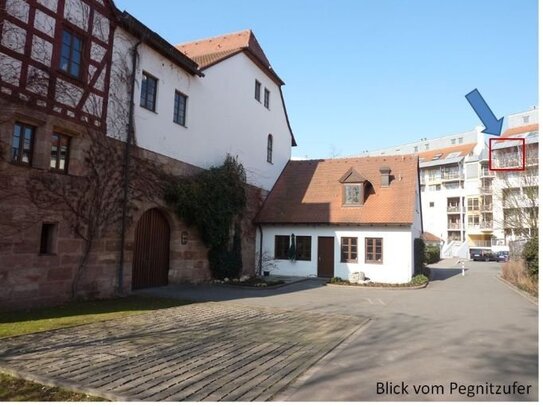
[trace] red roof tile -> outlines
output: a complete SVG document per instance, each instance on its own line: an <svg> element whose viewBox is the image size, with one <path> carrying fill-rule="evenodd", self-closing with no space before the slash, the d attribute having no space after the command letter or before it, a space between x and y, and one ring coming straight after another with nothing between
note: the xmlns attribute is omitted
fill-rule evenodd
<svg viewBox="0 0 543 407"><path fill-rule="evenodd" d="M417 182L418 178L418 164L417 157L413 155L405 156L387 156L321 160L289 161L272 190L255 220L256 223L293 223L344 224L412 224L415 212ZM362 206L354 207L343 206L343 189L340 180L349 170L354 170L370 182L374 190ZM387 165L391 170L391 182L389 187L381 187L379 168Z"/></svg>
<svg viewBox="0 0 543 407"><path fill-rule="evenodd" d="M441 242L441 239L435 235L429 232L423 232L422 237L422 239L426 242Z"/></svg>
<svg viewBox="0 0 543 407"><path fill-rule="evenodd" d="M538 123L534 123L536 124L529 124L529 125L512 128L507 129L501 136L501 138L506 138L515 136L520 134L535 131L539 130L538 129Z"/></svg>
<svg viewBox="0 0 543 407"><path fill-rule="evenodd" d="M472 152L477 143L470 143L468 144L462 144L448 147L444 148L425 151L417 153L420 160L426 162L431 161L434 156L441 153L442 155L439 159L443 159L449 154L455 152L460 152L459 156L462 157L467 155Z"/></svg>

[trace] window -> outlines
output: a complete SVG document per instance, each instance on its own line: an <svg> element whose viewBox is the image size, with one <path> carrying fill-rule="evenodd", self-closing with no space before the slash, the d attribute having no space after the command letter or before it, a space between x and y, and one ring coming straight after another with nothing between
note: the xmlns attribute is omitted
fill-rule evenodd
<svg viewBox="0 0 543 407"><path fill-rule="evenodd" d="M525 123L526 125L529 121L529 116L525 115L527 116L524 116L522 117L524 125Z"/></svg>
<svg viewBox="0 0 543 407"><path fill-rule="evenodd" d="M415 146L414 148L414 152L418 152L418 146Z"/></svg>
<svg viewBox="0 0 543 407"><path fill-rule="evenodd" d="M478 211L479 209L479 198L467 198L468 207L468 211Z"/></svg>
<svg viewBox="0 0 543 407"><path fill-rule="evenodd" d="M20 123L15 123L12 139L11 150L11 158L12 162L19 164L30 166L32 161L32 151L34 138L35 128L31 126Z"/></svg>
<svg viewBox="0 0 543 407"><path fill-rule="evenodd" d="M41 231L40 248L40 254L54 254L54 241L56 237L56 233L57 225L50 223L43 223Z"/></svg>
<svg viewBox="0 0 543 407"><path fill-rule="evenodd" d="M57 134L53 134L52 137L51 149L50 162L50 169L53 170L63 172L67 172L68 166L69 153L70 145L70 138L66 136Z"/></svg>
<svg viewBox="0 0 543 407"><path fill-rule="evenodd" d="M425 144L425 149L428 150L429 150L429 143Z"/></svg>
<svg viewBox="0 0 543 407"><path fill-rule="evenodd" d="M341 262L346 263L356 263L358 258L357 253L357 237L341 237Z"/></svg>
<svg viewBox="0 0 543 407"><path fill-rule="evenodd" d="M362 203L361 188L361 184L344 184L344 205L361 205Z"/></svg>
<svg viewBox="0 0 543 407"><path fill-rule="evenodd" d="M479 215L468 215L468 225L471 226L479 226L480 221L479 220Z"/></svg>
<svg viewBox="0 0 543 407"><path fill-rule="evenodd" d="M180 125L185 126L186 120L186 112L187 96L177 91L176 90L174 97L174 114L173 121Z"/></svg>
<svg viewBox="0 0 543 407"><path fill-rule="evenodd" d="M83 47L83 40L72 32L68 30L64 29L62 33L62 39L60 61L60 69L64 72L75 78L79 78L81 73L81 67Z"/></svg>
<svg viewBox="0 0 543 407"><path fill-rule="evenodd" d="M255 98L259 103L261 100L261 83L257 80L255 80Z"/></svg>
<svg viewBox="0 0 543 407"><path fill-rule="evenodd" d="M429 207L434 207L434 202L429 202Z"/></svg>
<svg viewBox="0 0 543 407"><path fill-rule="evenodd" d="M265 87L264 94L264 106L269 109L270 103L270 91L266 88Z"/></svg>
<svg viewBox="0 0 543 407"><path fill-rule="evenodd" d="M272 158L273 160L273 137L270 133L270 135L268 135L267 148L267 162L269 163L273 163Z"/></svg>
<svg viewBox="0 0 543 407"><path fill-rule="evenodd" d="M275 259L289 259L288 255L290 244L290 236L286 235L276 235L275 238Z"/></svg>
<svg viewBox="0 0 543 407"><path fill-rule="evenodd" d="M311 236L296 236L295 240L296 244L296 260L309 261L311 260Z"/></svg>
<svg viewBox="0 0 543 407"><path fill-rule="evenodd" d="M140 106L152 111L156 111L156 100L157 86L158 80L154 77L150 75L143 71L142 80Z"/></svg>
<svg viewBox="0 0 543 407"><path fill-rule="evenodd" d="M454 145L456 144L456 139L452 138L454 139L451 139L451 144Z"/></svg>
<svg viewBox="0 0 543 407"><path fill-rule="evenodd" d="M365 238L366 248L366 263L383 263L383 255L382 238Z"/></svg>
<svg viewBox="0 0 543 407"><path fill-rule="evenodd" d="M463 137L459 137L458 140L458 144L462 144L463 142Z"/></svg>

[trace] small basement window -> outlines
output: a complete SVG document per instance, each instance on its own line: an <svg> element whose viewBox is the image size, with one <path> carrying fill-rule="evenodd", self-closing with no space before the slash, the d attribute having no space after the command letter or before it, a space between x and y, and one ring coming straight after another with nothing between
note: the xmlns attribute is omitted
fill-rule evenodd
<svg viewBox="0 0 543 407"><path fill-rule="evenodd" d="M40 248L40 254L55 254L55 242L56 238L57 224L49 223L43 223L41 231Z"/></svg>

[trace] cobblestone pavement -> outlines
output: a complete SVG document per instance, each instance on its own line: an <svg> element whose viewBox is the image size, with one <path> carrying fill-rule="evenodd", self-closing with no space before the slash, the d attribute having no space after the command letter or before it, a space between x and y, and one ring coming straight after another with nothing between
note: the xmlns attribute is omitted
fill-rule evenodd
<svg viewBox="0 0 543 407"><path fill-rule="evenodd" d="M356 316L343 316L230 304L206 303L196 304L156 311L123 319L17 337L0 341L0 369L48 384L53 384L116 400L190 400L195 401L232 400L270 400L296 378L367 322L367 318Z"/></svg>

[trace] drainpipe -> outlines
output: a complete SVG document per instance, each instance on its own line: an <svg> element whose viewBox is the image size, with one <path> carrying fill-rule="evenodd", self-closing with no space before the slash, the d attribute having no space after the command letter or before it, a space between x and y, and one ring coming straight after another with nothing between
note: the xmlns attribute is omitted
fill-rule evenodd
<svg viewBox="0 0 543 407"><path fill-rule="evenodd" d="M262 270L263 252L262 254L263 244L263 234L261 225L259 223L258 228L259 226L260 240L259 257L258 268L259 274L261 277L263 273Z"/></svg>
<svg viewBox="0 0 543 407"><path fill-rule="evenodd" d="M131 146L133 142L135 129L134 122L134 99L137 61L138 57L138 48L141 43L141 39L135 45L132 50L132 62L131 83L130 94L129 117L127 133L127 139L125 144L124 159L123 167L124 168L122 214L121 222L120 245L120 256L118 272L118 294L123 295L124 275L124 267L125 247L127 219L128 194L129 184L129 174L130 154Z"/></svg>

